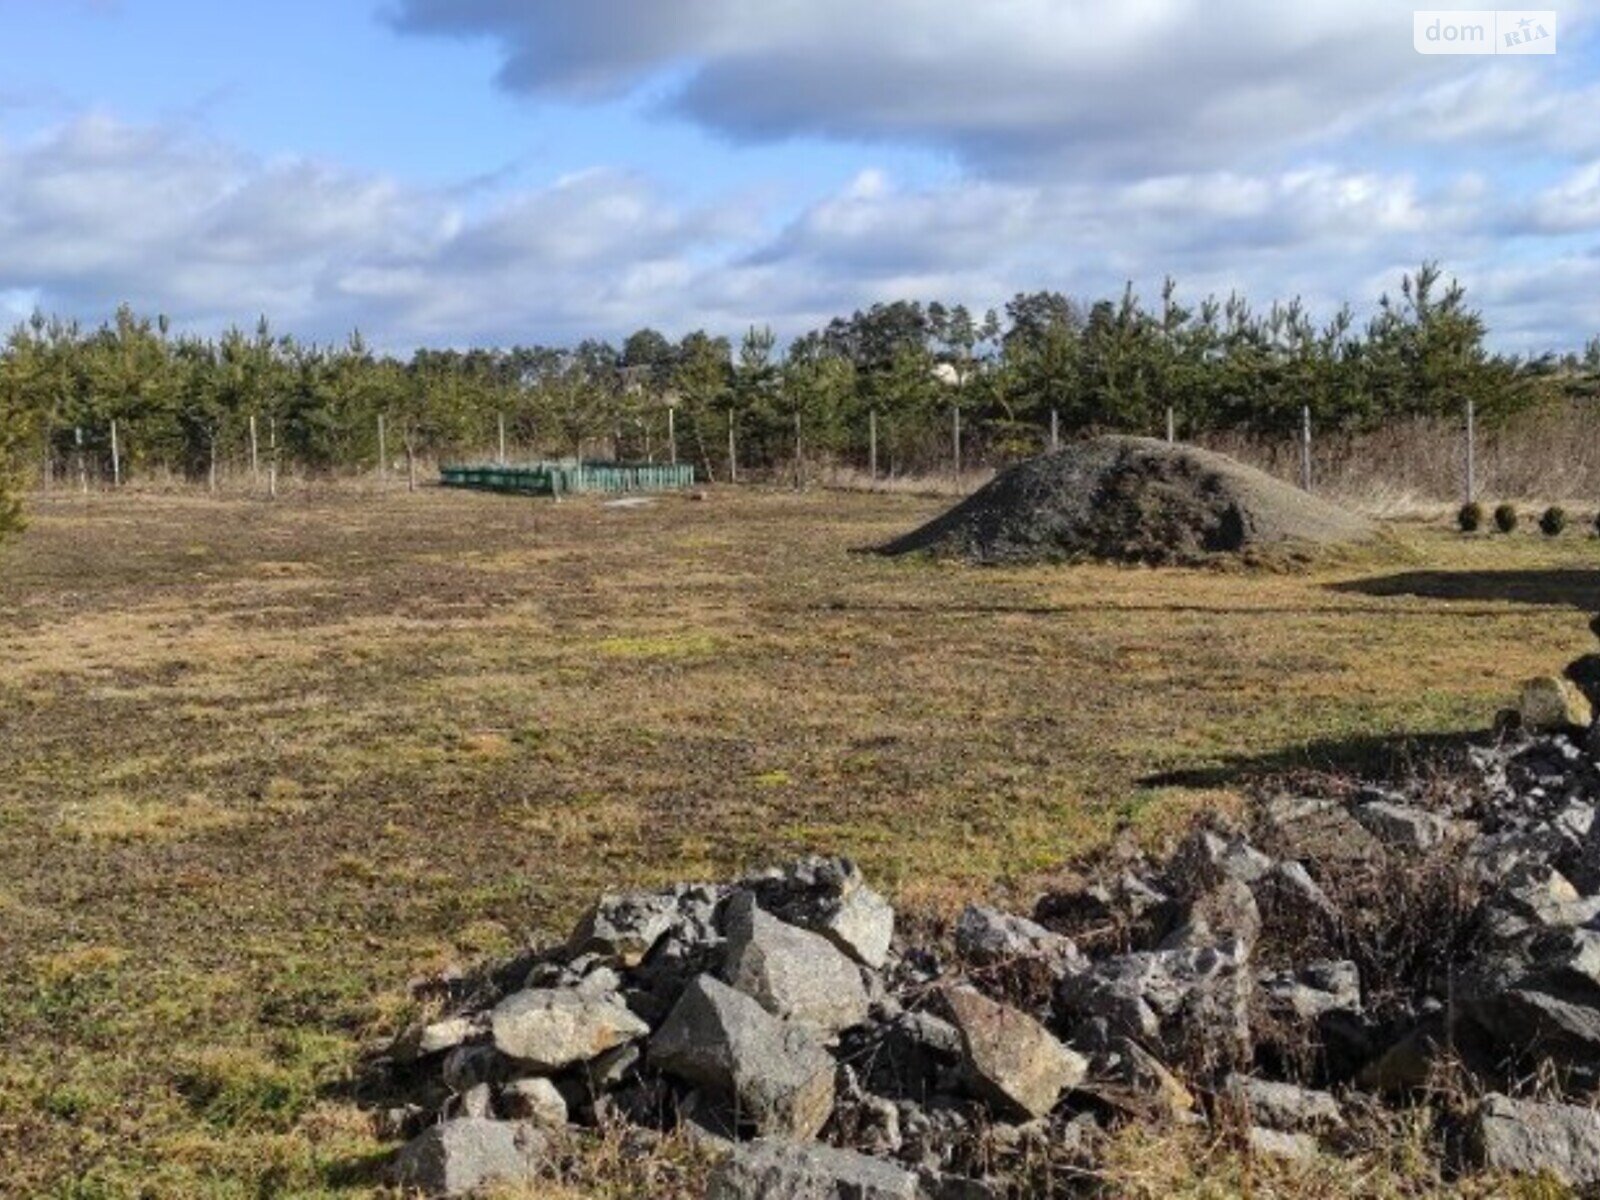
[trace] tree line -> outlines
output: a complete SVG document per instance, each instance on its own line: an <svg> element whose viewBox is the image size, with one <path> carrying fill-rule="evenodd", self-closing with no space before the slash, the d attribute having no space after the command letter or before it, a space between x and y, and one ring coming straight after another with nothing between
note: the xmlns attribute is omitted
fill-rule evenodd
<svg viewBox="0 0 1600 1200"><path fill-rule="evenodd" d="M1580 359L1513 359L1487 352L1483 319L1435 263L1425 263L1360 326L1347 306L1319 323L1297 299L1259 309L1237 294L1184 305L1170 280L1152 305L1127 288L1120 296L1084 303L1054 291L1018 294L1000 312L909 300L877 304L794 339L781 354L771 330L753 327L737 342L700 330L676 340L643 328L617 345L593 339L567 347L416 351L407 360L374 352L357 332L341 345L321 345L275 334L266 321L213 338L173 333L167 320L122 309L96 329L39 313L14 327L0 352L0 457L48 482L76 469L103 473L113 453L126 475L157 468L203 480L254 455L310 472L370 469L379 463L483 454L505 437L520 455L692 460L707 479L784 467L807 455L864 464L875 443L881 471L912 472L949 463L952 419L961 420L968 461L997 461L1039 451L1053 426L1063 438L1093 431L1158 432L1171 411L1181 437L1227 430L1274 437L1295 429L1306 406L1322 430L1356 432L1399 418L1456 413L1469 398L1489 421L1538 397L1542 378L1600 371L1600 341ZM0 524L15 522L15 500L0 505Z"/></svg>

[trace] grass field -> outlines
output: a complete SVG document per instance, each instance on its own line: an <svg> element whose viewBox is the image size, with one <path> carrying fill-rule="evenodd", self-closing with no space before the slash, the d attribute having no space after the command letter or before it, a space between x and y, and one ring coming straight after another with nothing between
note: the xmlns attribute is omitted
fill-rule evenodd
<svg viewBox="0 0 1600 1200"><path fill-rule="evenodd" d="M1071 567L984 571L854 554L932 514L942 502L911 496L726 492L631 510L440 492L363 494L327 490L274 504L186 497L59 498L33 507L31 528L0 560L0 1193L53 1197L370 1195L380 1151L347 1088L359 1047L403 1017L409 977L508 950L527 932L557 935L598 888L731 873L807 850L851 853L900 903L939 913L976 894L1025 899L1043 874L1124 830L1158 841L1201 806L1230 803L1252 770L1337 759L1396 736L1483 728L1524 676L1556 668L1593 642L1585 626L1600 586L1596 543L1584 535L1464 539L1442 529L1402 528L1394 545L1311 572L1278 574Z"/></svg>

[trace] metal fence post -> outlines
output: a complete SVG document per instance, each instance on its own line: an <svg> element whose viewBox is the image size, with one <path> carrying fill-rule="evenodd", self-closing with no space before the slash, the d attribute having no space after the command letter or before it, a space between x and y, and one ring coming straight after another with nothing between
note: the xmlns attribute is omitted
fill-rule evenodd
<svg viewBox="0 0 1600 1200"><path fill-rule="evenodd" d="M1302 408L1301 467L1301 485L1304 491L1310 492L1312 488L1312 430L1310 409L1308 405Z"/></svg>

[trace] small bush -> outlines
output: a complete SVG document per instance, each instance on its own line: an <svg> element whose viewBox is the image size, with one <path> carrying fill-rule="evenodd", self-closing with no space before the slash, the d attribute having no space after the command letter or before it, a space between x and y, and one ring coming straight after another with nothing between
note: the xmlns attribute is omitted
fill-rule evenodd
<svg viewBox="0 0 1600 1200"><path fill-rule="evenodd" d="M1479 531L1486 521L1487 515L1482 504L1475 502L1470 502L1461 507L1457 515L1457 522L1461 531L1465 533L1473 533Z"/></svg>
<svg viewBox="0 0 1600 1200"><path fill-rule="evenodd" d="M1594 531L1597 536L1600 536L1600 513L1597 513L1594 519L1593 525ZM1600 630L1596 630L1597 636L1600 636Z"/></svg>
<svg viewBox="0 0 1600 1200"><path fill-rule="evenodd" d="M1558 506L1551 506L1540 516L1539 527L1546 536L1553 537L1557 536L1565 530L1568 518L1564 509Z"/></svg>
<svg viewBox="0 0 1600 1200"><path fill-rule="evenodd" d="M1494 511L1494 522L1498 530L1502 533L1509 534L1517 528L1519 518L1515 507L1509 504L1500 504Z"/></svg>

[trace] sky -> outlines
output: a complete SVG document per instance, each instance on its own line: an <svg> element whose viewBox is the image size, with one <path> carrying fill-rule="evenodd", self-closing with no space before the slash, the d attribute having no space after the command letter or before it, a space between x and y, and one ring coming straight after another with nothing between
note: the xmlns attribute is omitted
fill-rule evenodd
<svg viewBox="0 0 1600 1200"><path fill-rule="evenodd" d="M1360 314L1425 258L1441 261L1485 315L1495 347L1515 353L1579 347L1600 328L1600 0L1557 9L1554 55L1420 55L1413 47L1413 9L1387 0L961 0L279 0L270 6L175 0L0 0L0 322L40 309L98 324L122 301L206 334L265 315L279 332L332 341L356 328L382 349L572 341L653 326L674 337L699 327L734 337L754 323L789 337L877 301L913 298L999 307L1016 292L1048 288L1086 299L1133 288L1152 301L1169 275L1187 300L1238 289L1260 305L1297 296L1324 317L1348 300Z"/></svg>

